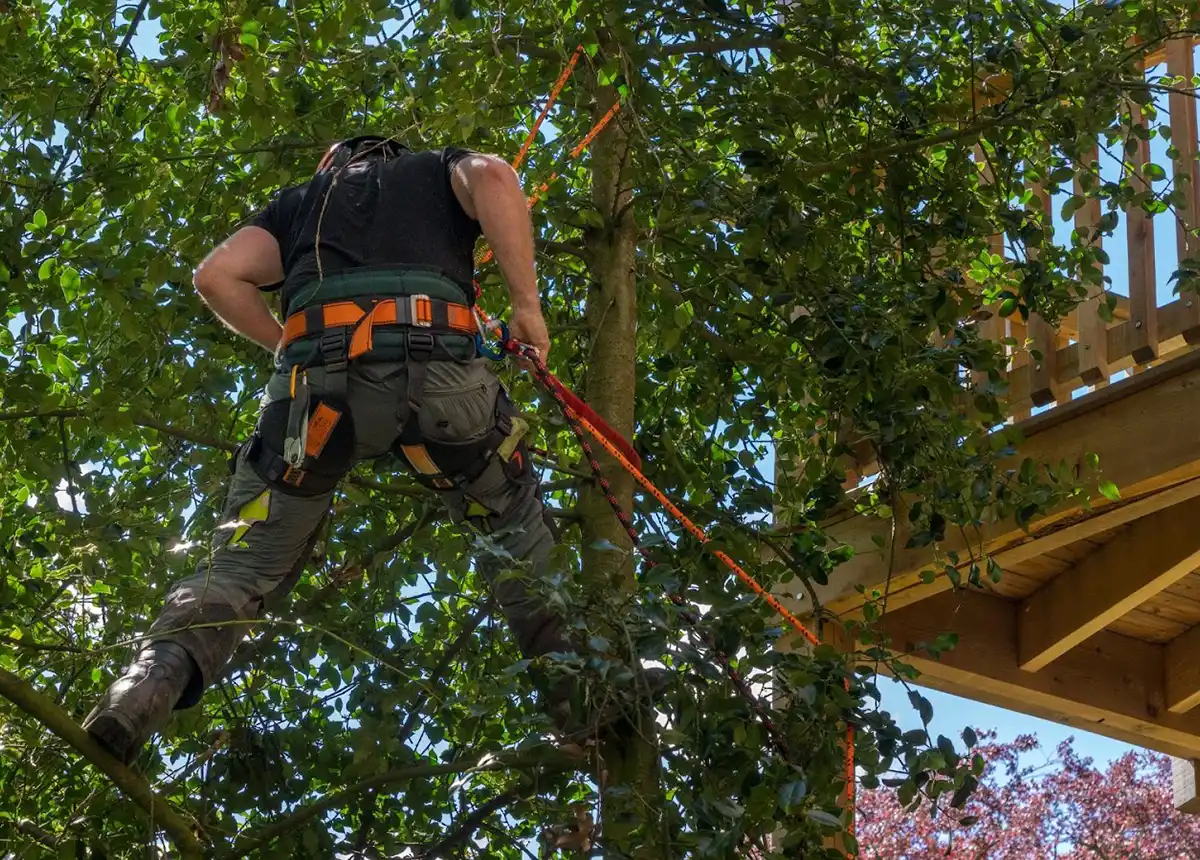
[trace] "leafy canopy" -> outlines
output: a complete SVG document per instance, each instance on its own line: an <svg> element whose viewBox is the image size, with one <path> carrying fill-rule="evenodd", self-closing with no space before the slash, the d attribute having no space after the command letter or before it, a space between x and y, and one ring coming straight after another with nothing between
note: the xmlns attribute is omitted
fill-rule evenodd
<svg viewBox="0 0 1200 860"><path fill-rule="evenodd" d="M587 52L527 163L528 187L558 172L535 216L556 373L579 385L596 349L583 313L597 284L636 287L636 349L603 360L636 368L637 437L652 476L737 558L756 564L756 575L815 612L804 584L823 584L853 552L826 540L819 524L840 504L886 518L907 498L920 543L1015 512L1027 518L1076 488L1052 469L1003 473L1001 349L969 323L980 307L1053 318L1102 285L1093 235L1059 248L1025 184L1071 182L1114 208L1102 231L1114 231L1124 204L1161 212L1175 203L1129 179L1100 184L1085 156L1099 136L1122 141L1131 104L1152 99L1135 61L1193 19L1194 2L1110 3L1067 10L1044 0L964 4L947 0L762 4L746 0L390 4L386 2L152 0L118 7L92 0L4 0L0 20L0 279L7 325L1 330L0 561L0 661L80 719L157 612L166 588L202 558L215 527L229 447L251 431L268 361L220 327L189 289L195 263L284 185L303 181L329 141L364 131L391 132L415 146L458 144L510 155L575 45ZM574 821L573 803L595 804L597 784L587 769L515 768L361 785L379 774L537 744L542 728L519 657L468 563L469 541L433 515L435 502L385 465L362 467L340 493L308 574L275 621L264 623L202 706L179 715L142 766L165 798L194 816L219 850L277 820L266 856L324 856L358 850L389 857L459 835L455 851L517 858L544 827ZM845 827L842 738L851 722L863 784L894 777L913 799L969 794L971 764L953 744L901 731L878 707L874 677L832 649L781 649L782 625L689 538L671 529L635 596L605 591L581 555L578 535L579 450L551 406L526 380L504 371L559 469L546 493L567 529L561 580L548 586L589 631L681 671L657 739L656 796L617 782L605 794L654 811L635 843L658 856L727 856L784 829L780 856L842 856L821 841ZM0 757L0 837L45 855L141 856L151 830L93 769L7 706ZM706 608L701 627L756 685L774 676L789 706L767 708L791 749L790 762L768 753L763 728L661 596L669 589ZM629 212L603 212L591 204L592 166L620 163ZM842 459L856 439L880 460L880 479L847 502ZM565 154L613 98L623 101L616 128L577 161ZM635 253L616 267L614 219L633 216ZM972 96L974 79L1008 81L996 104ZM495 268L483 271L485 306L503 310ZM1010 260L988 253L988 235L1006 234ZM652 531L669 528L649 498L641 508ZM976 145L996 181L981 182ZM1158 133L1150 110L1139 134ZM316 815L286 818L317 801Z"/></svg>

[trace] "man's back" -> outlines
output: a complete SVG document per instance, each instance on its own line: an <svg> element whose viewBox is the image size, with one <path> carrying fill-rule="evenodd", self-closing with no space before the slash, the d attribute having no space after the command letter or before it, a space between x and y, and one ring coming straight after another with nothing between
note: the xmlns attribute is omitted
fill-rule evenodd
<svg viewBox="0 0 1200 860"><path fill-rule="evenodd" d="M328 276L349 270L412 267L433 268L461 286L468 301L472 295L473 251L480 232L479 223L466 215L455 196L450 177L454 164L468 152L449 147L441 150L414 152L405 150L398 156L369 155L355 160L345 167L322 171L308 183L283 190L252 223L271 232L279 243L285 272L283 299L286 307L301 288Z"/></svg>

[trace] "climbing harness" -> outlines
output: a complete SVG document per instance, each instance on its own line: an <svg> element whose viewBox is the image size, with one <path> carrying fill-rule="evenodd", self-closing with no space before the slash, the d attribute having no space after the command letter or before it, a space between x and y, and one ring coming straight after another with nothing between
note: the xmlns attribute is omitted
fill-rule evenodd
<svg viewBox="0 0 1200 860"><path fill-rule="evenodd" d="M648 566L657 564L641 541L631 518L617 499L596 458L588 438L593 438L703 546L711 542L706 533L689 519L641 470L641 461L631 443L609 425L551 372L534 347L514 340L503 323L493 319L476 303L474 310L479 319L480 352L499 361L504 353L529 361L537 380L557 404L581 447L596 481L633 544ZM759 700L711 636L701 628L699 616L679 593L668 593L668 598L680 611L680 616L711 652L734 687L753 709L773 747L785 761L792 761L785 740ZM712 553L747 587L762 599L811 645L816 646L821 642L797 617L724 551L713 548ZM537 131L573 70L584 49L579 46L556 82L548 100L527 136L512 166L518 168L529 151ZM845 744L846 807L853 811L855 796L854 728L847 722ZM621 105L618 99L576 146L571 151L571 159L576 159L615 116ZM531 209L559 175L555 170L526 201ZM496 332L501 340L499 349L485 351L483 334L488 331ZM493 252L489 249L475 257L478 266L492 259ZM476 300L481 295L480 284L475 280Z"/></svg>

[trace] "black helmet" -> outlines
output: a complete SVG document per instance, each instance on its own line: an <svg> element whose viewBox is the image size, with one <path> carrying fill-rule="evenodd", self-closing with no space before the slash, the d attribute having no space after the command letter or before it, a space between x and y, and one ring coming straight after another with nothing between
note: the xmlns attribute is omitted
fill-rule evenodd
<svg viewBox="0 0 1200 860"><path fill-rule="evenodd" d="M328 149L317 167L315 173L320 173L326 170L344 167L356 158L370 154L380 154L385 157L395 157L408 149L406 146L390 137L375 135L362 135L335 143Z"/></svg>

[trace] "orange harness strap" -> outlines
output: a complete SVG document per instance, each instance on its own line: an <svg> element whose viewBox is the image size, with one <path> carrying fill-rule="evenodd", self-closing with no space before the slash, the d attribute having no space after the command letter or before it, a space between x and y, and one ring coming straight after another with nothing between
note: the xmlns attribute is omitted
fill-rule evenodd
<svg viewBox="0 0 1200 860"><path fill-rule="evenodd" d="M286 321L284 327L284 342L285 346L299 338L320 333L329 328L354 327L348 357L353 360L369 352L373 346L373 330L375 326L401 324L422 328L445 329L473 337L477 330L471 307L431 298L424 295L415 295L404 299L388 299L376 301L367 311L352 301L334 302L320 306L319 325L312 325L315 308L311 308L292 314Z"/></svg>

